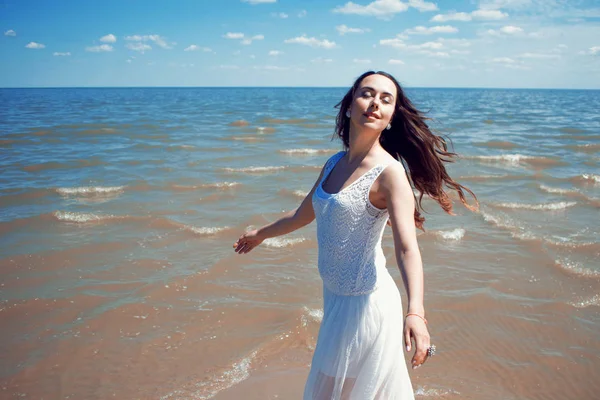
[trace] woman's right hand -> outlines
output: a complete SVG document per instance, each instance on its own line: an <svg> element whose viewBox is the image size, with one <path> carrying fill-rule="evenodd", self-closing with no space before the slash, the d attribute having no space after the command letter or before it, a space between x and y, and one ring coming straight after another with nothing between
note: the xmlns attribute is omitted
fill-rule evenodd
<svg viewBox="0 0 600 400"><path fill-rule="evenodd" d="M233 245L234 251L240 254L244 254L249 252L264 241L264 238L261 237L258 230L252 230L243 234Z"/></svg>

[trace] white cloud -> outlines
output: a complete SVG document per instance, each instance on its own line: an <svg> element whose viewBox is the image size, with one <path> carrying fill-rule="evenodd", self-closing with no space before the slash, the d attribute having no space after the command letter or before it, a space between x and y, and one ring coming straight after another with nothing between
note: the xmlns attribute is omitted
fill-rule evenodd
<svg viewBox="0 0 600 400"><path fill-rule="evenodd" d="M379 44L383 46L388 46L402 49L407 47L406 43L401 39L399 38L394 38L392 39L383 39L379 41Z"/></svg>
<svg viewBox="0 0 600 400"><path fill-rule="evenodd" d="M44 44L34 42L30 42L24 47L31 49L42 49L46 47Z"/></svg>
<svg viewBox="0 0 600 400"><path fill-rule="evenodd" d="M562 57L558 54L554 54L536 53L527 52L520 55L519 56L520 58L539 59L556 59Z"/></svg>
<svg viewBox="0 0 600 400"><path fill-rule="evenodd" d="M236 32L236 33L229 32L222 36L227 39L243 39L244 37L244 35L245 34Z"/></svg>
<svg viewBox="0 0 600 400"><path fill-rule="evenodd" d="M438 38L437 41L444 44L451 46L463 47L467 47L471 46L471 42L469 40L465 39L461 39L449 38L451 39L445 38Z"/></svg>
<svg viewBox="0 0 600 400"><path fill-rule="evenodd" d="M242 0L240 1L248 3L252 5L260 4L273 3L274 3L278 0Z"/></svg>
<svg viewBox="0 0 600 400"><path fill-rule="evenodd" d="M523 33L524 32L522 28L514 26L505 26L498 30L489 29L481 34L491 36L503 36L518 35Z"/></svg>
<svg viewBox="0 0 600 400"><path fill-rule="evenodd" d="M302 10L298 13L298 17L301 18L305 17L307 15L307 11L306 10Z"/></svg>
<svg viewBox="0 0 600 400"><path fill-rule="evenodd" d="M149 45L144 43L139 42L135 42L133 43L127 43L126 48L130 49L131 50L139 52L143 54L145 51L150 50L153 48Z"/></svg>
<svg viewBox="0 0 600 400"><path fill-rule="evenodd" d="M268 55L271 56L277 56L283 54L283 52L276 50L273 50L269 51Z"/></svg>
<svg viewBox="0 0 600 400"><path fill-rule="evenodd" d="M194 44L191 45L184 49L184 51L188 52L191 51L199 51L208 52L212 52L212 49L207 47L201 47Z"/></svg>
<svg viewBox="0 0 600 400"><path fill-rule="evenodd" d="M71 53L69 52L55 52L54 51L53 56L71 56Z"/></svg>
<svg viewBox="0 0 600 400"><path fill-rule="evenodd" d="M285 71L290 69L289 67L285 67L270 65L267 65L263 66L255 66L253 67L254 69L272 71Z"/></svg>
<svg viewBox="0 0 600 400"><path fill-rule="evenodd" d="M333 62L333 59L327 58L326 58L319 57L312 60L311 59L311 63L320 64L325 63L329 63Z"/></svg>
<svg viewBox="0 0 600 400"><path fill-rule="evenodd" d="M580 54L584 55L599 56L600 56L600 46L592 46L594 47L590 47L588 50L580 52Z"/></svg>
<svg viewBox="0 0 600 400"><path fill-rule="evenodd" d="M131 59L127 59L126 62L130 64L131 62L132 64L132 60Z"/></svg>
<svg viewBox="0 0 600 400"><path fill-rule="evenodd" d="M117 40L116 36L112 34L108 34L98 39L102 42L107 43L115 43Z"/></svg>
<svg viewBox="0 0 600 400"><path fill-rule="evenodd" d="M431 21L436 22L459 21L465 22L475 20L498 20L503 19L508 17L508 14L497 10L483 9L479 9L470 13L460 12L455 12L453 11L446 14L438 14L431 18Z"/></svg>
<svg viewBox="0 0 600 400"><path fill-rule="evenodd" d="M89 52L109 52L113 51L113 47L112 46L107 44L102 44L104 45L92 46L86 47L85 50Z"/></svg>
<svg viewBox="0 0 600 400"><path fill-rule="evenodd" d="M500 11L498 10L484 10L480 9L472 12L471 14L473 18L473 19L480 20L499 20L508 17L508 14Z"/></svg>
<svg viewBox="0 0 600 400"><path fill-rule="evenodd" d="M344 14L353 14L365 16L371 16L383 19L391 19L394 14L406 11L409 7L409 5L398 0L376 0L364 6L352 2L348 2L343 6L338 6L332 12Z"/></svg>
<svg viewBox="0 0 600 400"><path fill-rule="evenodd" d="M325 39L321 40L313 37L308 38L305 34L301 36L284 40L284 43L293 43L307 45L313 47L320 47L324 48L329 49L336 47L336 43Z"/></svg>
<svg viewBox="0 0 600 400"><path fill-rule="evenodd" d="M406 64L401 60L395 59L391 59L387 62L390 64L395 65L402 65Z"/></svg>
<svg viewBox="0 0 600 400"><path fill-rule="evenodd" d="M135 35L125 36L125 40L131 41L138 42L152 41L158 46L165 49L171 49L175 43L168 43L165 38L155 34L149 35Z"/></svg>
<svg viewBox="0 0 600 400"><path fill-rule="evenodd" d="M6 36L14 36L12 37L16 36L16 32L13 30L11 29L4 32L5 37Z"/></svg>
<svg viewBox="0 0 600 400"><path fill-rule="evenodd" d="M357 64L370 64L371 62L371 60L369 59L353 59L353 62Z"/></svg>
<svg viewBox="0 0 600 400"><path fill-rule="evenodd" d="M523 31L523 29L519 27L513 26L505 26L500 29L500 32L507 34L515 34L522 33Z"/></svg>
<svg viewBox="0 0 600 400"><path fill-rule="evenodd" d="M438 14L431 18L431 21L435 22L458 21L471 21L472 19L471 15L469 13L461 12L449 12L451 13L443 14Z"/></svg>
<svg viewBox="0 0 600 400"><path fill-rule="evenodd" d="M404 33L409 35L412 34L423 34L446 33L454 33L458 32L458 29L452 26L446 25L444 26L432 26L434 27L417 26L414 28L405 30Z"/></svg>
<svg viewBox="0 0 600 400"><path fill-rule="evenodd" d="M515 64L516 62L517 61L513 59L508 57L496 57L491 60L492 63L507 64Z"/></svg>
<svg viewBox="0 0 600 400"><path fill-rule="evenodd" d="M439 10L438 9L437 4L428 2L421 0L409 0L409 6L417 9L422 12L433 11Z"/></svg>
<svg viewBox="0 0 600 400"><path fill-rule="evenodd" d="M340 26L336 26L336 29L340 35L343 35L349 33L361 33L370 32L370 28L351 28L345 25L338 25Z"/></svg>
<svg viewBox="0 0 600 400"><path fill-rule="evenodd" d="M235 70L240 69L240 67L236 65L221 65L217 68L229 70Z"/></svg>
<svg viewBox="0 0 600 400"><path fill-rule="evenodd" d="M263 40L265 36L261 34L252 36L253 37L247 37L244 33L236 32L234 33L230 32L226 33L228 34L223 35L224 38L229 39L237 40L241 40L241 44L245 45L249 45L255 40Z"/></svg>
<svg viewBox="0 0 600 400"><path fill-rule="evenodd" d="M422 50L418 53L431 57L439 57L444 58L449 57L449 54L446 52L434 51L426 50Z"/></svg>
<svg viewBox="0 0 600 400"><path fill-rule="evenodd" d="M286 19L290 16L289 15L283 12L278 12L280 13L271 13L271 17L272 16L277 18Z"/></svg>

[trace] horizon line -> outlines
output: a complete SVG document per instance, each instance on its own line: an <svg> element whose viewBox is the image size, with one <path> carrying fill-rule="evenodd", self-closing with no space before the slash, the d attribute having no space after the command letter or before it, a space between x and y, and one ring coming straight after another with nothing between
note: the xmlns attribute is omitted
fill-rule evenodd
<svg viewBox="0 0 600 400"><path fill-rule="evenodd" d="M198 89L202 88L225 89L248 88L283 89L346 89L350 86L215 86L180 86L159 85L155 86L6 86L0 87L0 90L5 89L126 89L159 88ZM492 90L584 90L595 91L600 90L600 87L596 88L557 87L494 87L474 86L470 87L466 86L413 86L401 85L402 88L415 89L469 89Z"/></svg>

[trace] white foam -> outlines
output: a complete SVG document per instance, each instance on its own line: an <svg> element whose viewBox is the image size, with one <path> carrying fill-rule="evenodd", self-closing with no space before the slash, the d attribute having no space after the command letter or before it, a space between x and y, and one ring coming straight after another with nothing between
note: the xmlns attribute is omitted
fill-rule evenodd
<svg viewBox="0 0 600 400"><path fill-rule="evenodd" d="M199 235L205 236L217 234L224 231L229 229L229 227L228 226L222 227L196 227L188 225L184 225L184 229L188 230Z"/></svg>
<svg viewBox="0 0 600 400"><path fill-rule="evenodd" d="M251 364L256 357L258 351L254 351L248 356L232 364L231 368L223 372L221 375L213 377L198 383L195 386L199 389L187 395L184 391L178 390L161 397L161 400L173 398L179 399L186 398L204 400L212 399L220 392L234 386L247 379L250 375Z"/></svg>
<svg viewBox="0 0 600 400"><path fill-rule="evenodd" d="M271 238L264 240L263 244L268 247L279 248L287 247L295 245L304 242L306 239L302 237L298 238Z"/></svg>
<svg viewBox="0 0 600 400"><path fill-rule="evenodd" d="M107 194L120 193L124 191L125 186L103 187L99 186L95 187L91 186L85 187L61 188L55 189L59 194L64 196L77 195L86 195Z"/></svg>
<svg viewBox="0 0 600 400"><path fill-rule="evenodd" d="M285 166L269 166L259 167L251 166L253 167L237 168L222 168L223 171L227 172L242 173L246 172L247 173L265 173L278 171L282 170L286 168Z"/></svg>
<svg viewBox="0 0 600 400"><path fill-rule="evenodd" d="M454 390L436 389L430 388L432 389L426 389L422 387L418 387L415 391L415 396L429 397L440 398L438 397L443 397L449 395L459 395L460 393Z"/></svg>
<svg viewBox="0 0 600 400"><path fill-rule="evenodd" d="M573 206L578 203L573 201L571 202L565 202L547 203L537 204L511 203L498 203L494 205L504 208L516 209L539 210L549 211L566 209Z"/></svg>
<svg viewBox="0 0 600 400"><path fill-rule="evenodd" d="M595 295L590 298L584 299L582 299L576 302L574 302L568 303L574 307L579 308L586 308L590 306L600 306L600 295Z"/></svg>
<svg viewBox="0 0 600 400"><path fill-rule="evenodd" d="M118 218L113 215L105 215L103 216L91 213L66 212L62 211L57 211L52 214L59 220L66 222L74 222L78 223L95 222L109 219Z"/></svg>
<svg viewBox="0 0 600 400"><path fill-rule="evenodd" d="M583 277L594 278L600 278L600 270L594 270L584 267L581 263L572 261L568 259L559 259L561 258L555 260L555 264L562 269L568 272L571 272L575 274Z"/></svg>
<svg viewBox="0 0 600 400"><path fill-rule="evenodd" d="M442 238L446 240L456 241L460 241L464 236L466 232L465 229L461 228L456 228L456 229L448 231L437 231L436 234Z"/></svg>
<svg viewBox="0 0 600 400"><path fill-rule="evenodd" d="M505 217L495 216L480 210L480 213L483 217L486 222L489 222L502 229L508 230L511 234L511 236L518 239L527 240L538 239L533 233L529 232L523 227L520 226L510 219L511 218Z"/></svg>
<svg viewBox="0 0 600 400"><path fill-rule="evenodd" d="M524 161L535 159L538 157L536 157L518 154L503 154L505 155L483 156L468 156L464 158L478 160L486 162L501 162L510 164L517 165Z"/></svg>
<svg viewBox="0 0 600 400"><path fill-rule="evenodd" d="M307 196L308 194L309 193L301 190L296 190L292 192L295 196L303 198Z"/></svg>
<svg viewBox="0 0 600 400"><path fill-rule="evenodd" d="M317 322L321 322L323 318L324 313L322 309L311 309L305 306L303 309L309 317L313 320Z"/></svg>
<svg viewBox="0 0 600 400"><path fill-rule="evenodd" d="M591 181L595 184L599 184L600 182L600 175L592 174L582 174L581 177L582 178L585 180L587 180Z"/></svg>
<svg viewBox="0 0 600 400"><path fill-rule="evenodd" d="M281 153L293 155L300 155L325 154L334 153L335 151L336 150L326 149L317 149L307 148L303 148L301 149L290 149L280 150Z"/></svg>
<svg viewBox="0 0 600 400"><path fill-rule="evenodd" d="M551 187L541 184L538 186L544 191L548 193L557 194L576 194L581 193L576 189L567 189Z"/></svg>

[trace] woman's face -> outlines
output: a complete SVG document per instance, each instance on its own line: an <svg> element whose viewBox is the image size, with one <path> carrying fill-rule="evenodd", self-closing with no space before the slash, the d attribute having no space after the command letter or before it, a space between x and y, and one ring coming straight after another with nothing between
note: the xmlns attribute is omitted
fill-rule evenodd
<svg viewBox="0 0 600 400"><path fill-rule="evenodd" d="M376 74L372 74L363 79L355 93L350 109L351 113L351 121L360 126L380 132L384 130L391 120L394 112L396 100L397 92L395 84L388 78L382 75Z"/></svg>

